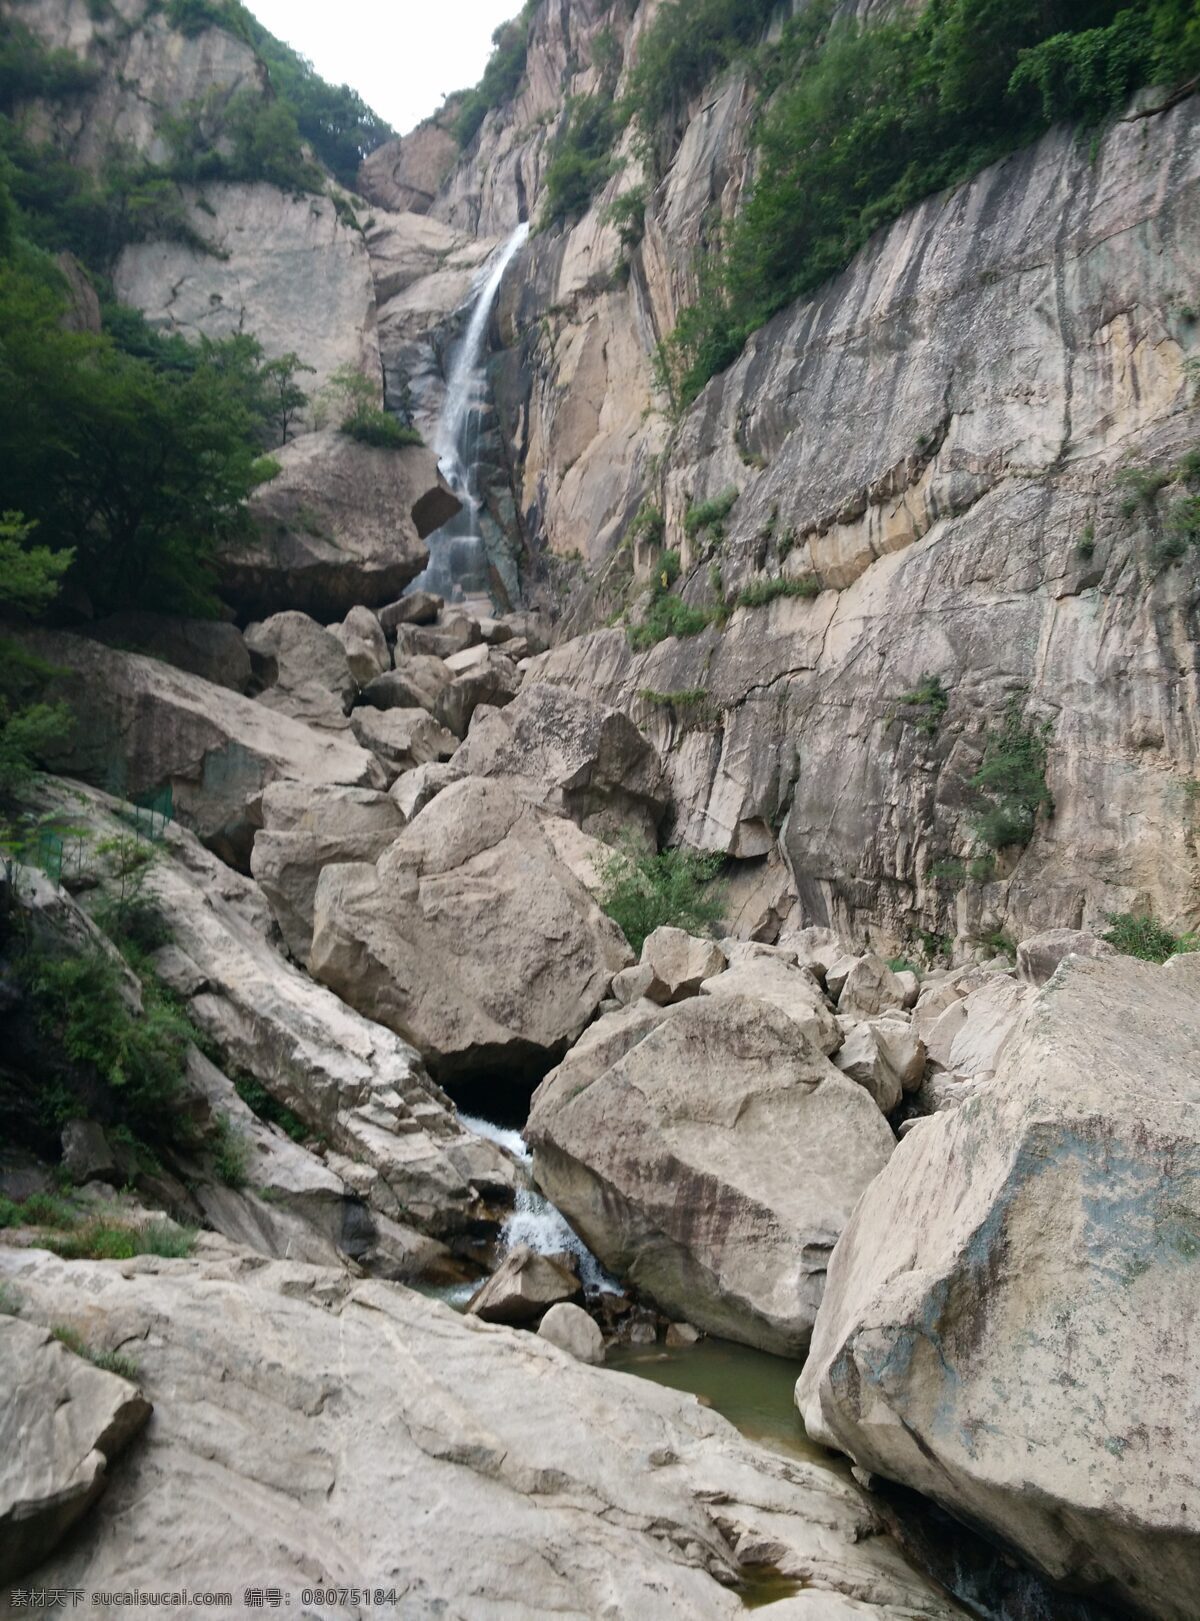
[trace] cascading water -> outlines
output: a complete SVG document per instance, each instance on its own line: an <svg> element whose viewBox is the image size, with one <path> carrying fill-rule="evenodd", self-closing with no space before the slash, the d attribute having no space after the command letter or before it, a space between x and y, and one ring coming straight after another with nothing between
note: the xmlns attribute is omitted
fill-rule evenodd
<svg viewBox="0 0 1200 1621"><path fill-rule="evenodd" d="M525 1245L539 1254L571 1253L578 1258L580 1278L587 1292L620 1292L620 1287L572 1229L555 1206L529 1185L517 1189L514 1205L501 1230L500 1247L505 1252L519 1245ZM463 1114L459 1117L464 1127L504 1147L527 1168L531 1168L531 1156L519 1132L498 1126L484 1119Z"/></svg>
<svg viewBox="0 0 1200 1621"><path fill-rule="evenodd" d="M529 225L523 222L485 265L476 288L469 323L451 358L445 402L432 440L442 473L462 503L461 512L429 538L430 559L425 571L410 584L409 590L430 590L451 601L459 595L484 594L488 591L488 560L480 530L481 505L478 476L480 424L487 403L486 346L490 317L507 268L529 235Z"/></svg>

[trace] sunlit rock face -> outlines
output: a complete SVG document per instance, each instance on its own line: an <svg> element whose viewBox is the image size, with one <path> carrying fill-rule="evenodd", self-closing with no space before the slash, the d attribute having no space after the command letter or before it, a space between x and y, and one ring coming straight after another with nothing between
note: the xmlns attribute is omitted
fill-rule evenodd
<svg viewBox="0 0 1200 1621"><path fill-rule="evenodd" d="M1005 1539L1049 1575L1145 1614L1182 1621L1193 1613L1200 1554L1197 1344L1191 1328L1200 1309L1200 1223L1193 1198L1198 1173L1196 1044L1200 960L1184 956L1163 967L1121 959L1068 958L1039 994L990 1083L962 1105L918 1124L860 1203L834 1252L798 1400L810 1436L850 1453L861 1467L909 1484Z"/></svg>

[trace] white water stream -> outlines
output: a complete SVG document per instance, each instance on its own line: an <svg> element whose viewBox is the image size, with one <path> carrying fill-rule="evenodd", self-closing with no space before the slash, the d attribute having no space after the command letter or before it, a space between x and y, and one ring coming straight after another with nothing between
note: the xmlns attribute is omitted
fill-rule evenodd
<svg viewBox="0 0 1200 1621"><path fill-rule="evenodd" d="M503 1253L521 1244L540 1254L570 1253L578 1258L580 1278L587 1292L621 1292L620 1287L569 1225L559 1210L541 1194L528 1185L517 1189L514 1206L501 1228L500 1246ZM496 1125L480 1117L460 1114L461 1123L468 1129L508 1150L528 1170L532 1163L531 1156L519 1132Z"/></svg>
<svg viewBox="0 0 1200 1621"><path fill-rule="evenodd" d="M478 477L479 424L487 405L486 347L491 316L508 266L529 235L529 224L522 223L484 265L472 293L473 302L467 328L451 354L445 401L432 439L441 471L462 503L461 512L429 538L430 562L408 589L432 590L451 601L457 592L487 592L488 562L480 531L481 504Z"/></svg>

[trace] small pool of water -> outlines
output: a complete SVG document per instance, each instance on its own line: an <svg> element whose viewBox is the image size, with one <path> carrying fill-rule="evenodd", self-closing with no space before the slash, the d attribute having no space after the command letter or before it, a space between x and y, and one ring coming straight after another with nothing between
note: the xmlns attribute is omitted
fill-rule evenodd
<svg viewBox="0 0 1200 1621"><path fill-rule="evenodd" d="M834 1472L849 1474L834 1456L807 1438L794 1399L794 1387L803 1364L724 1340L706 1337L693 1346L671 1349L660 1346L615 1346L608 1351L605 1367L631 1373L677 1390L691 1392L727 1419L748 1439L820 1464Z"/></svg>

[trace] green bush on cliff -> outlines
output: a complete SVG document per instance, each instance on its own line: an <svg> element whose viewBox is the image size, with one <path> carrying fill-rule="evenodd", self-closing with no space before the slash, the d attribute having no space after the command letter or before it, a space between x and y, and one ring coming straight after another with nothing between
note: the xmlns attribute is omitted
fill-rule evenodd
<svg viewBox="0 0 1200 1621"><path fill-rule="evenodd" d="M527 61L529 30L538 0L527 0L517 18L497 26L492 36L493 50L478 86L464 93L454 127L455 136L461 146L467 146L476 134L488 112L512 100L524 75Z"/></svg>
<svg viewBox="0 0 1200 1621"><path fill-rule="evenodd" d="M1155 963L1163 963L1174 955L1200 950L1200 936L1192 932L1177 936L1163 924L1151 916L1128 913L1109 913L1105 916L1110 928L1101 937L1121 953Z"/></svg>
<svg viewBox="0 0 1200 1621"><path fill-rule="evenodd" d="M646 937L660 926L670 925L698 935L707 935L723 915L724 889L715 882L721 867L720 858L672 848L656 854L627 847L602 860L597 870L600 881L599 901L604 911L618 924L633 951L639 955Z"/></svg>
<svg viewBox="0 0 1200 1621"><path fill-rule="evenodd" d="M975 816L975 831L985 846L996 851L1010 845L1026 845L1032 838L1039 810L1053 811L1053 800L1046 781L1049 723L1040 726L1026 721L1018 698L1011 699L1000 723L989 728L985 739L983 761L970 783L981 797L982 807Z"/></svg>
<svg viewBox="0 0 1200 1621"><path fill-rule="evenodd" d="M759 167L753 190L717 256L706 250L696 304L683 312L664 349L663 364L675 398L685 404L737 355L749 332L844 267L872 233L931 192L959 183L998 157L1030 142L1059 118L1091 125L1111 115L1138 84L1181 84L1200 72L1200 18L1192 0L935 0L922 11L868 26L829 22L829 6L811 8L785 26L781 41L758 52L756 66L767 101L758 129ZM687 19L721 14L717 0L673 0L646 35L633 79L639 119L663 118L674 97L745 44L741 23L710 48L693 55ZM656 55L673 28L675 39L667 72Z"/></svg>

